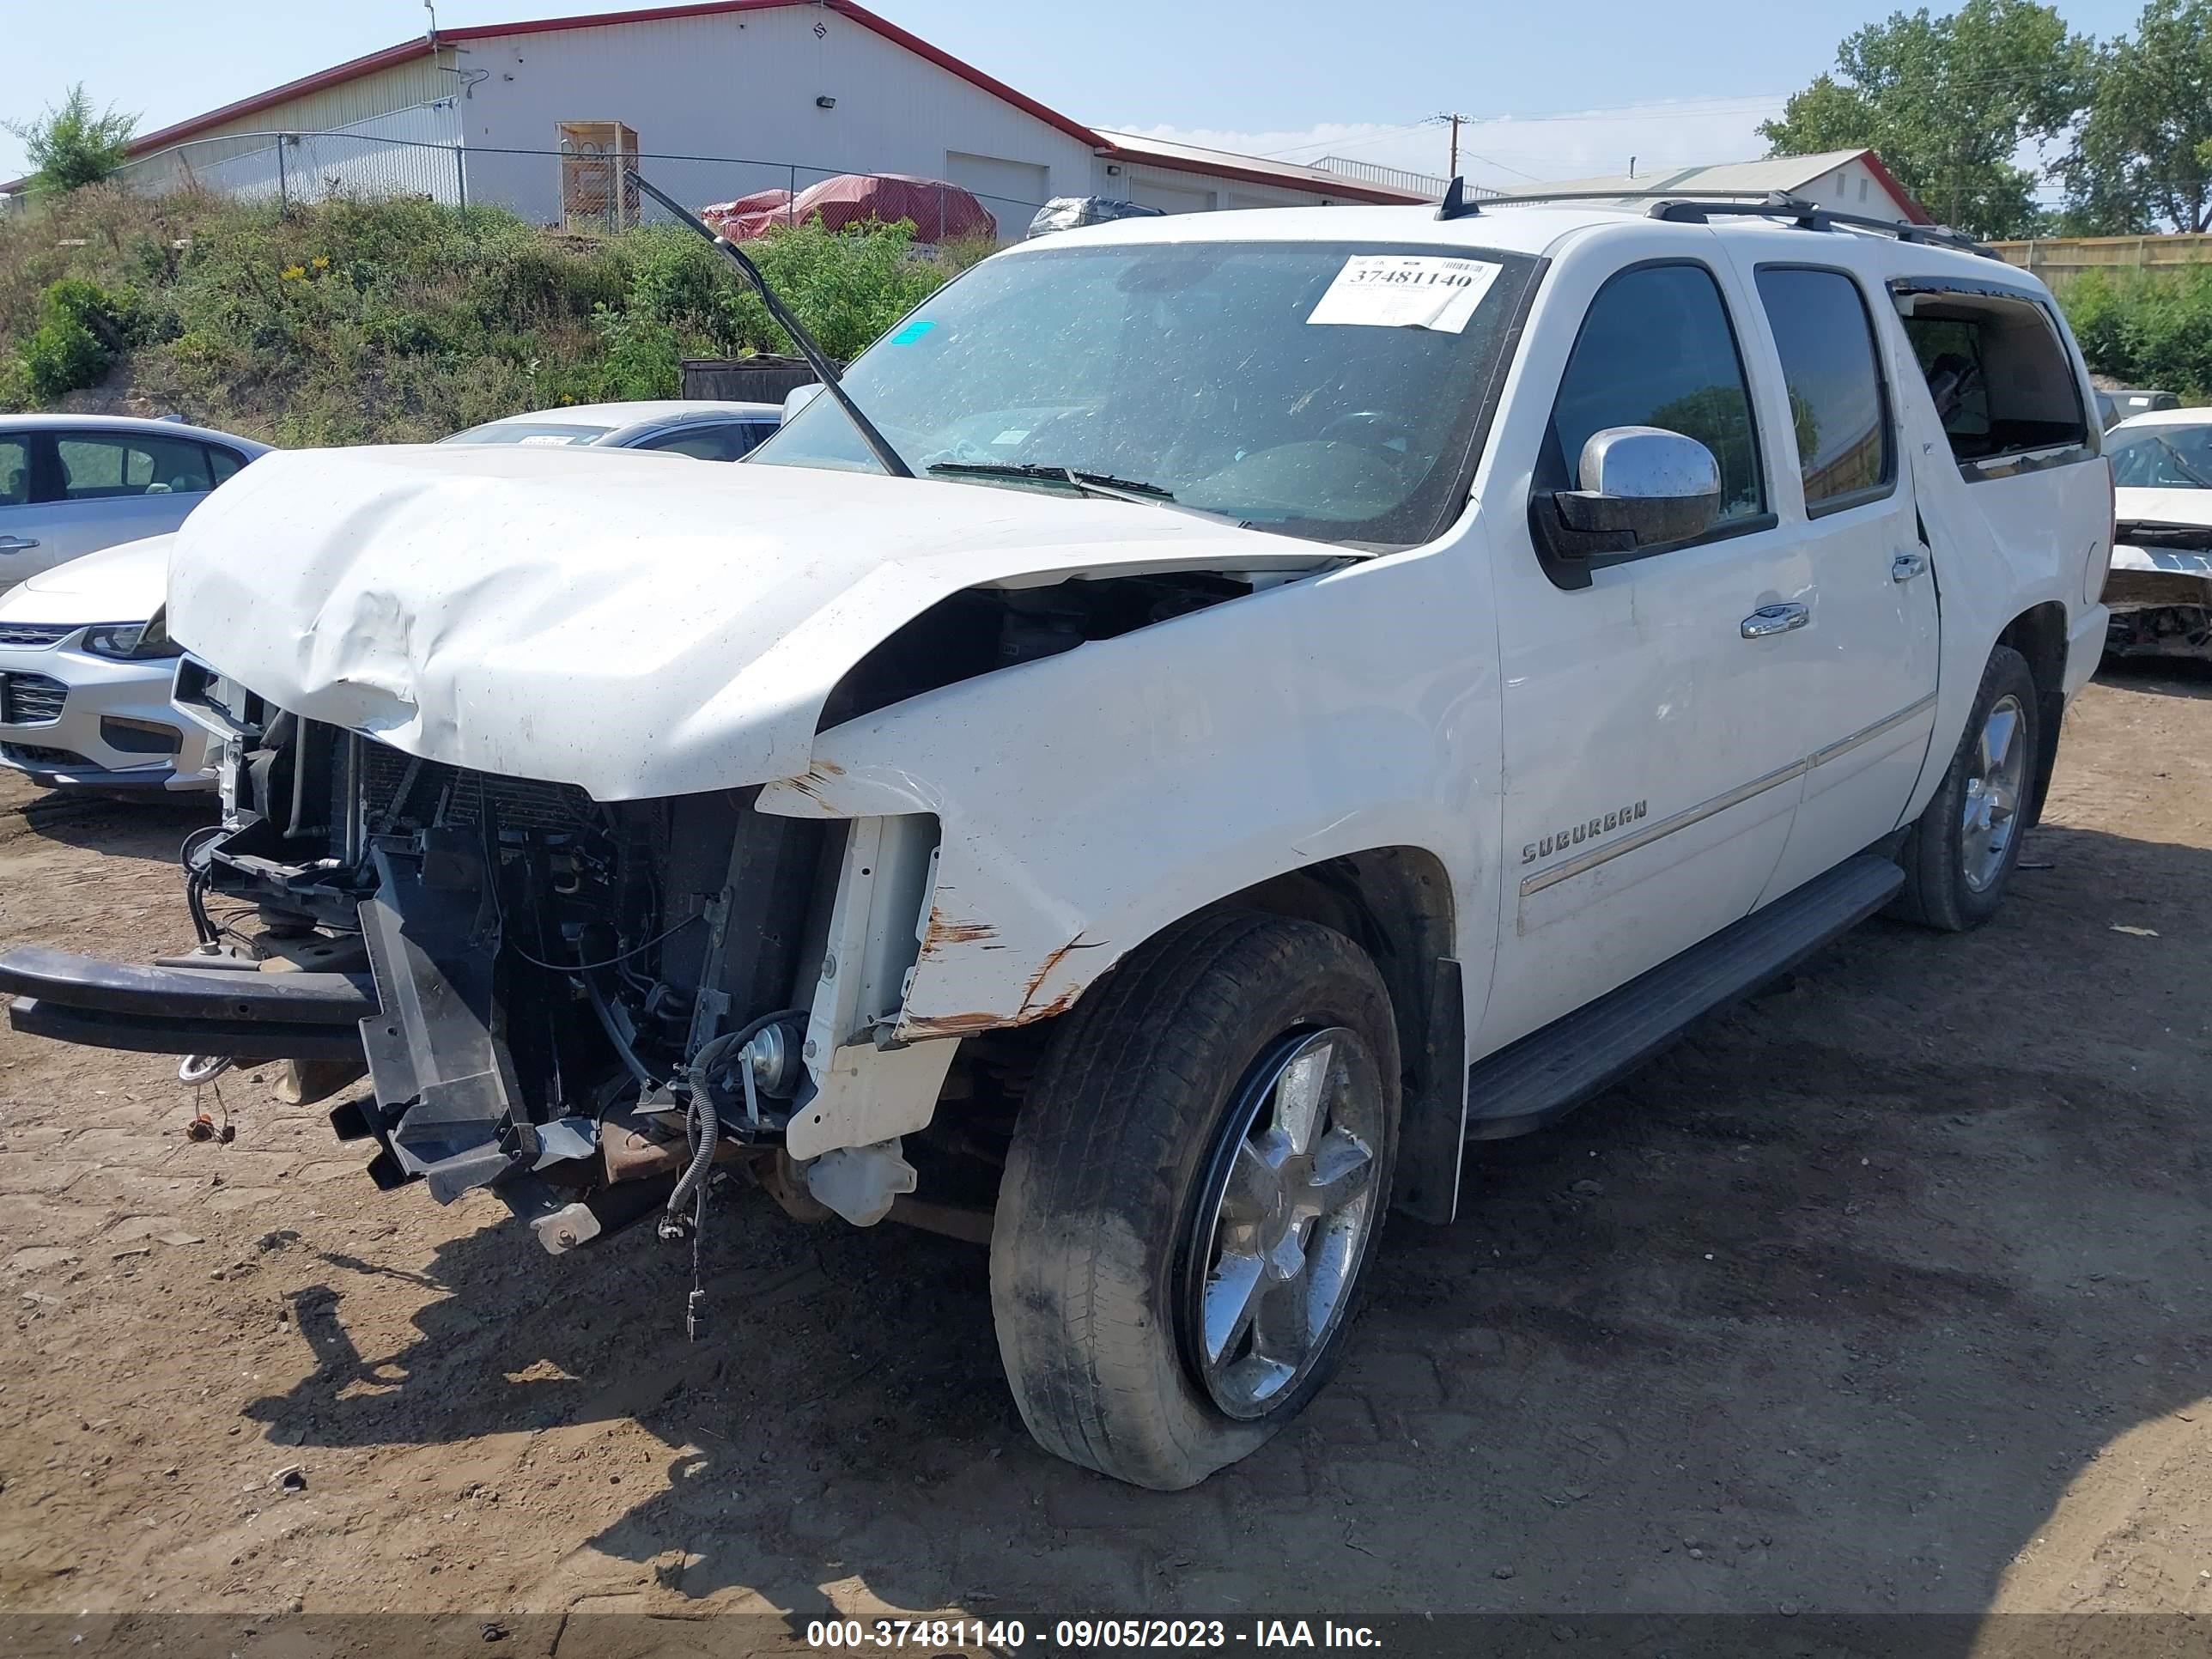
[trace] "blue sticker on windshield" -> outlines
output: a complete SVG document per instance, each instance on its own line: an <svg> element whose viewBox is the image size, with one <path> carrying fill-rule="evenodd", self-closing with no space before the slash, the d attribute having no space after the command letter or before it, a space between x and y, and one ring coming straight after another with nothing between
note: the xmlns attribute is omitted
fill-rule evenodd
<svg viewBox="0 0 2212 1659"><path fill-rule="evenodd" d="M889 337L889 343L896 345L910 344L920 340L936 326L935 321L928 319L915 319L902 325Z"/></svg>

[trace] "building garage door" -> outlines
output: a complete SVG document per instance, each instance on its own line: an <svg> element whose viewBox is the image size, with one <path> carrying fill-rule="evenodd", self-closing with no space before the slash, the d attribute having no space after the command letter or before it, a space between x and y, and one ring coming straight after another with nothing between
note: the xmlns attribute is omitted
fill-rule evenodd
<svg viewBox="0 0 2212 1659"><path fill-rule="evenodd" d="M1025 234L1030 218L1050 197L1049 170L1046 166L971 154L947 151L945 179L976 195L998 222L1001 241L1018 240Z"/></svg>
<svg viewBox="0 0 2212 1659"><path fill-rule="evenodd" d="M1140 175L1131 178L1127 194L1137 203L1172 214L1209 211L1213 208L1213 195L1210 190L1164 183Z"/></svg>

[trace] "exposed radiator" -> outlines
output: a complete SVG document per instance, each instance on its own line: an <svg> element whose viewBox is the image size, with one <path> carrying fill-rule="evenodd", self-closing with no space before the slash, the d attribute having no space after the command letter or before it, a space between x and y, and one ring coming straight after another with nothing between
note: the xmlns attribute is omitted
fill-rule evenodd
<svg viewBox="0 0 2212 1659"><path fill-rule="evenodd" d="M586 793L576 786L495 775L414 758L379 742L362 739L362 802L370 833L423 828L434 823L476 825L490 817L504 829L564 830L594 822L599 811Z"/></svg>

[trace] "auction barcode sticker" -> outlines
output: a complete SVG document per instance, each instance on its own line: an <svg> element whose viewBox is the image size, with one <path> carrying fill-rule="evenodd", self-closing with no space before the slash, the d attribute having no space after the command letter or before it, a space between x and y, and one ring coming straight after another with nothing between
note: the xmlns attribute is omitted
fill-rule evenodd
<svg viewBox="0 0 2212 1659"><path fill-rule="evenodd" d="M1462 331L1503 268L1482 260L1435 256L1366 255L1350 257L1307 319L1308 324L1425 328L1457 333Z"/></svg>

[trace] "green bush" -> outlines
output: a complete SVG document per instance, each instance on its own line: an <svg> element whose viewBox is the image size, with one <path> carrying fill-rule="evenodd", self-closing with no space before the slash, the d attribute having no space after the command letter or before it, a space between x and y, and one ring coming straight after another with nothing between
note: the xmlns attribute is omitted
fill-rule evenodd
<svg viewBox="0 0 2212 1659"><path fill-rule="evenodd" d="M2116 275L2087 272L2061 291L2061 304L2091 368L2127 385L2170 390L2192 402L2212 397L2212 267Z"/></svg>
<svg viewBox="0 0 2212 1659"><path fill-rule="evenodd" d="M22 343L20 356L21 376L33 399L48 403L70 392L97 385L106 374L124 337L119 304L97 284L80 278L66 278L48 285L40 298L40 325Z"/></svg>
<svg viewBox="0 0 2212 1659"><path fill-rule="evenodd" d="M283 443L422 441L520 410L605 399L675 395L683 356L788 351L792 346L724 258L686 230L661 225L590 240L541 229L498 209L454 210L427 200L334 200L289 211L208 197L136 198L94 185L0 222L0 387L14 403L46 403L112 374L137 396L204 422ZM818 224L775 230L747 247L833 357L849 359L981 250L924 253L904 225L826 232Z"/></svg>

